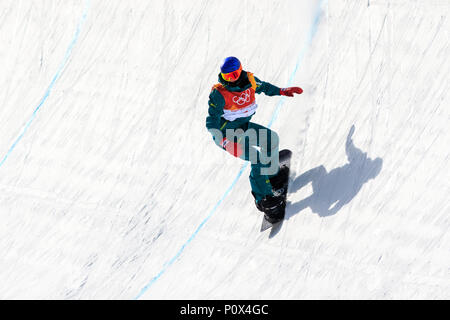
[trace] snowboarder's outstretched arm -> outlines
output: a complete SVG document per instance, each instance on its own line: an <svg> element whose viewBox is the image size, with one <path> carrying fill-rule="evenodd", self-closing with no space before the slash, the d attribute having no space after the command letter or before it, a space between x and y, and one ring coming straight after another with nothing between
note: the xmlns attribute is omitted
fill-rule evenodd
<svg viewBox="0 0 450 320"><path fill-rule="evenodd" d="M278 87L268 82L263 81L258 78L255 75L254 79L255 77L256 86L255 93L259 94L263 93L266 95L271 96L275 96L280 95L280 93L281 89Z"/></svg>
<svg viewBox="0 0 450 320"><path fill-rule="evenodd" d="M304 91L302 89L298 87L280 88L267 82L261 80L255 76L256 85L257 85L255 92L259 94L264 93L269 96L283 95L292 97L294 93L300 94Z"/></svg>

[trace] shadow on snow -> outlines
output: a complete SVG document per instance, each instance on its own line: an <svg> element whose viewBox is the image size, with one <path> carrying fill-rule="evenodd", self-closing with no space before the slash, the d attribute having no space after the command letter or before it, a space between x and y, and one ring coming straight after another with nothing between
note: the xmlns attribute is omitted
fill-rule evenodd
<svg viewBox="0 0 450 320"><path fill-rule="evenodd" d="M296 203L291 203L288 205L285 219L288 219L308 207L315 213L322 217L326 217L336 214L342 207L350 202L358 193L366 182L377 177L381 170L383 162L381 158L372 159L368 158L366 153L355 147L352 138L355 128L353 124L348 134L345 146L348 163L342 166L327 172L326 168L322 165L318 167L311 169L297 177L290 183L289 193L295 193L311 181L314 194Z"/></svg>

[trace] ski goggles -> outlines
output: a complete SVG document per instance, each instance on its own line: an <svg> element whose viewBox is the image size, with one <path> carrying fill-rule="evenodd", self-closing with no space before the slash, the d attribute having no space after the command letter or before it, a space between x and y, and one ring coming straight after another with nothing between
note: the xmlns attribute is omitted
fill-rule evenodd
<svg viewBox="0 0 450 320"><path fill-rule="evenodd" d="M229 82L233 82L237 80L240 76L242 71L242 65L240 65L239 69L236 70L229 73L221 73L223 79Z"/></svg>

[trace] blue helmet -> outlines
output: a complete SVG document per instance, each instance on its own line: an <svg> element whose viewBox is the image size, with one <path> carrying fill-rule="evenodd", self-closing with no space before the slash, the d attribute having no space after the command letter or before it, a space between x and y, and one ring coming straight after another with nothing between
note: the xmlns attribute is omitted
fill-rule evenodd
<svg viewBox="0 0 450 320"><path fill-rule="evenodd" d="M235 57L230 56L230 57L225 58L221 66L221 72L222 74L226 74L237 70L241 67L241 62Z"/></svg>

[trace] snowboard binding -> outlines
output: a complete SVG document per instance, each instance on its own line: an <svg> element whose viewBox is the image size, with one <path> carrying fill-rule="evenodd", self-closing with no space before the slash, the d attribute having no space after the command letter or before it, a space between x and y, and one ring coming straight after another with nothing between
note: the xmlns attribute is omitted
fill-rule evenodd
<svg viewBox="0 0 450 320"><path fill-rule="evenodd" d="M264 213L265 219L272 224L277 222L283 219L286 205L286 201L284 195L275 196L277 195L268 195L258 202L256 204L257 208Z"/></svg>

